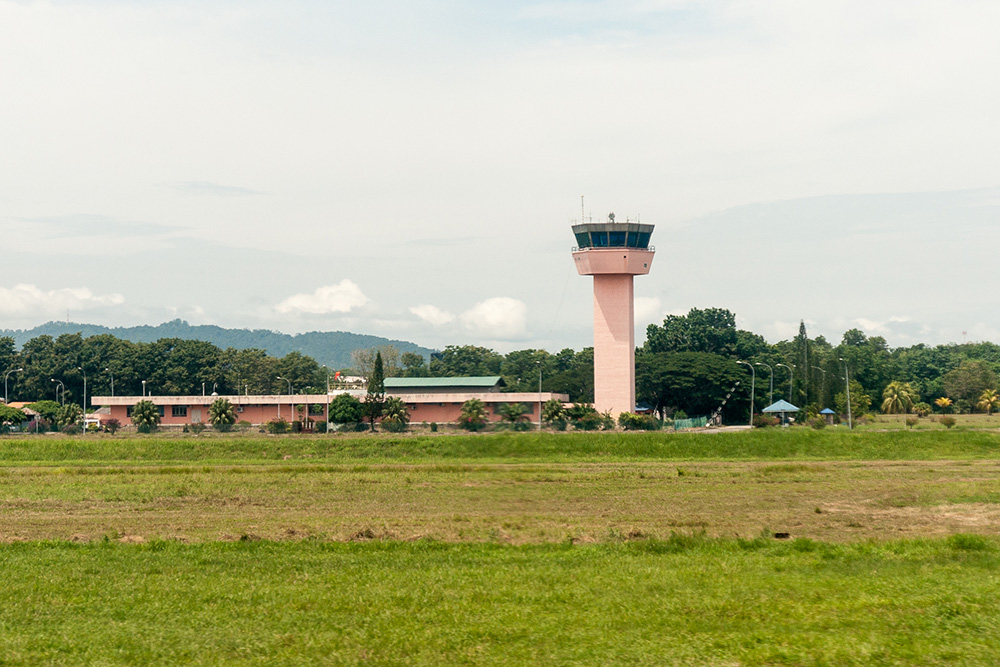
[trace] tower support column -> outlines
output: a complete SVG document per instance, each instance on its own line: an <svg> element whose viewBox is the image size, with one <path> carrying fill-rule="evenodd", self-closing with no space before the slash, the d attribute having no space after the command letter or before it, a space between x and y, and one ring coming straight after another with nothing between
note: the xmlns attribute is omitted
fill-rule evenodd
<svg viewBox="0 0 1000 667"><path fill-rule="evenodd" d="M616 416L622 412L633 412L635 408L635 350L634 327L634 287L632 274L601 274L593 276L594 308L594 361L595 409Z"/></svg>

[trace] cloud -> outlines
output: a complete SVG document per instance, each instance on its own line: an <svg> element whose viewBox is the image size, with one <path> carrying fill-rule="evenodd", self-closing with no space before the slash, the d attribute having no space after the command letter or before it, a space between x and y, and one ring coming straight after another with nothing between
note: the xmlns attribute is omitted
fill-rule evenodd
<svg viewBox="0 0 1000 667"><path fill-rule="evenodd" d="M455 316L451 313L440 309L432 305L427 304L410 307L409 311L422 320L429 323L434 326L441 326L449 323L455 320Z"/></svg>
<svg viewBox="0 0 1000 667"><path fill-rule="evenodd" d="M168 187L190 194L197 195L204 195L226 197L259 195L264 193L241 187L223 185L205 181L182 181L180 182L167 183Z"/></svg>
<svg viewBox="0 0 1000 667"><path fill-rule="evenodd" d="M526 305L521 301L507 297L493 297L477 304L472 308L462 313L460 317L462 324L468 331L495 339L519 338L525 335L527 310Z"/></svg>
<svg viewBox="0 0 1000 667"><path fill-rule="evenodd" d="M301 313L316 314L347 313L368 303L369 299L362 292L359 286L349 279L344 279L339 284L319 287L311 294L296 294L282 301L275 309L280 313Z"/></svg>
<svg viewBox="0 0 1000 667"><path fill-rule="evenodd" d="M121 294L96 295L87 287L67 288L45 291L34 285L26 284L19 284L11 288L0 287L0 314L13 317L29 315L34 316L44 316L61 314L68 310L76 311L96 307L122 304L125 300Z"/></svg>
<svg viewBox="0 0 1000 667"><path fill-rule="evenodd" d="M663 317L663 308L661 300L655 297L635 297L634 302L634 318L636 323L654 323L659 324Z"/></svg>

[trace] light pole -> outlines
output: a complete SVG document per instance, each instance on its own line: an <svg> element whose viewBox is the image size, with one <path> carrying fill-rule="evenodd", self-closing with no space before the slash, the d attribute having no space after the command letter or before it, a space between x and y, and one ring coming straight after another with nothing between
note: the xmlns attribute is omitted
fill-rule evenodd
<svg viewBox="0 0 1000 667"><path fill-rule="evenodd" d="M849 429L853 430L850 396L849 375L847 363L843 358L839 358L840 361L844 363L845 373L845 385L846 389L847 405L849 425Z"/></svg>
<svg viewBox="0 0 1000 667"><path fill-rule="evenodd" d="M542 428L542 376L541 361L539 360L535 362L538 366L538 375L539 379L538 386L538 428L540 432Z"/></svg>
<svg viewBox="0 0 1000 667"><path fill-rule="evenodd" d="M292 387L290 379L280 377L276 375L277 379L286 381L288 384L288 393L291 397L292 393ZM289 421L294 421L294 400L290 404L290 414L291 420ZM280 415L280 408L279 410L279 417Z"/></svg>
<svg viewBox="0 0 1000 667"><path fill-rule="evenodd" d="M788 365L780 363L776 363L775 366L778 367L784 367L788 369L789 375L789 390L788 401L793 403L793 370L796 366L794 364Z"/></svg>
<svg viewBox="0 0 1000 667"><path fill-rule="evenodd" d="M83 435L86 435L87 424L86 415L87 415L86 408L87 386L87 376L85 371L82 366L77 368L81 371L84 377L83 394L82 402L83 420Z"/></svg>
<svg viewBox="0 0 1000 667"><path fill-rule="evenodd" d="M770 373L769 390L769 405L773 404L773 370L770 365L762 362L756 362L755 365L767 367Z"/></svg>
<svg viewBox="0 0 1000 667"><path fill-rule="evenodd" d="M19 372L23 372L24 368L19 368L6 371L4 378L5 389L4 392L4 401L5 405L9 403L8 396L7 382L8 376L12 373Z"/></svg>
<svg viewBox="0 0 1000 667"><path fill-rule="evenodd" d="M752 379L750 399L750 417L749 424L752 428L753 423L754 409L755 378L755 370L752 363L740 360L735 363L746 365L750 368L752 375Z"/></svg>
<svg viewBox="0 0 1000 667"><path fill-rule="evenodd" d="M147 380L143 380L141 381L142 385L142 395L144 399L146 396L146 388Z"/></svg>
<svg viewBox="0 0 1000 667"><path fill-rule="evenodd" d="M328 367L325 364L322 366L326 374L326 390L325 413L326 426L324 432L328 434L329 432L329 424L330 388L330 375Z"/></svg>
<svg viewBox="0 0 1000 667"><path fill-rule="evenodd" d="M56 382L56 400L60 402L61 405L64 405L65 396L64 395L65 390L65 386L63 382L50 377L50 382ZM62 387L62 400L60 401L60 387Z"/></svg>
<svg viewBox="0 0 1000 667"><path fill-rule="evenodd" d="M104 370L109 373L111 380L111 397L114 397L114 380L113 373L110 368L105 368Z"/></svg>
<svg viewBox="0 0 1000 667"><path fill-rule="evenodd" d="M826 382L826 370L820 367L813 366L812 368L819 371L823 374L823 385L821 395L821 402L825 404Z"/></svg>

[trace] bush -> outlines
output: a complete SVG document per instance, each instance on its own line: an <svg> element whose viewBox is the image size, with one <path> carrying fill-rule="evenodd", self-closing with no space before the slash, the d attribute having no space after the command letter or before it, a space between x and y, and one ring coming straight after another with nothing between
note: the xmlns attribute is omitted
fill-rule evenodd
<svg viewBox="0 0 1000 667"><path fill-rule="evenodd" d="M601 428L604 420L602 416L594 410L592 412L585 414L578 418L573 420L574 429L586 431L595 431Z"/></svg>
<svg viewBox="0 0 1000 667"><path fill-rule="evenodd" d="M82 432L82 428L77 424L66 424L61 430L62 433L68 435L78 435Z"/></svg>
<svg viewBox="0 0 1000 667"><path fill-rule="evenodd" d="M912 429L912 427L918 423L918 418L916 417L907 417L905 420L906 425L911 429Z"/></svg>
<svg viewBox="0 0 1000 667"><path fill-rule="evenodd" d="M913 412L919 417L925 417L929 415L932 411L932 407L928 403L924 402L920 402L913 405Z"/></svg>
<svg viewBox="0 0 1000 667"><path fill-rule="evenodd" d="M618 420L618 425L625 430L657 430L661 427L659 423L653 416L646 414L641 415L639 414L626 412L619 415Z"/></svg>
<svg viewBox="0 0 1000 667"><path fill-rule="evenodd" d="M675 420L686 419L689 417L684 410L679 409L674 412L672 418Z"/></svg>
<svg viewBox="0 0 1000 667"><path fill-rule="evenodd" d="M778 418L765 414L758 414L753 417L752 423L753 427L758 428L773 427L778 425L780 421Z"/></svg>
<svg viewBox="0 0 1000 667"><path fill-rule="evenodd" d="M104 430L114 435L121 427L120 421L116 418L112 418L105 421L103 425Z"/></svg>
<svg viewBox="0 0 1000 667"><path fill-rule="evenodd" d="M431 432L437 432L438 430L438 425L435 421L430 423L430 428Z"/></svg>
<svg viewBox="0 0 1000 667"><path fill-rule="evenodd" d="M827 422L825 418L821 416L813 416L808 422L811 427L818 430L825 428L827 426Z"/></svg>
<svg viewBox="0 0 1000 667"><path fill-rule="evenodd" d="M396 418L386 418L381 423L381 428L386 431L392 433L397 433L404 432L407 428L408 424L403 420Z"/></svg>
<svg viewBox="0 0 1000 667"><path fill-rule="evenodd" d="M241 432L245 432L249 430L252 426L250 422L246 420L240 420L237 424L237 429Z"/></svg>
<svg viewBox="0 0 1000 667"><path fill-rule="evenodd" d="M939 422L947 428L949 429L953 427L956 423L956 419L954 417L947 415L940 417Z"/></svg>
<svg viewBox="0 0 1000 667"><path fill-rule="evenodd" d="M281 417L277 417L266 423L265 427L268 433L273 434L281 434L288 431L289 425L285 419Z"/></svg>
<svg viewBox="0 0 1000 667"><path fill-rule="evenodd" d="M199 434L205 430L206 426L201 423L193 423L188 426L190 432L195 434Z"/></svg>

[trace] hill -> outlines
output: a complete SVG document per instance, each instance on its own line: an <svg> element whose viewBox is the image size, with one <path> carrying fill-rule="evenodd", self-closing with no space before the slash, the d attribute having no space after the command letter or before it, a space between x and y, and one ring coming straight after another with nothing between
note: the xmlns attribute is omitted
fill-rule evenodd
<svg viewBox="0 0 1000 667"><path fill-rule="evenodd" d="M34 337L43 335L56 336L68 333L79 333L86 337L102 334L109 334L121 339L137 342L153 342L162 338L177 338L209 342L223 349L231 347L238 349L259 348L276 357L281 357L291 352L300 352L331 368L343 368L351 366L351 351L385 345L392 345L401 352L415 352L427 358L433 350L409 342L387 339L382 337L346 332L310 332L292 335L261 329L229 329L212 325L191 325L185 321L177 319L156 326L114 327L64 322L51 322L26 330L1 330L0 335L12 337L19 348Z"/></svg>

